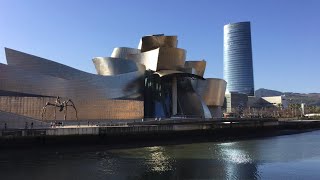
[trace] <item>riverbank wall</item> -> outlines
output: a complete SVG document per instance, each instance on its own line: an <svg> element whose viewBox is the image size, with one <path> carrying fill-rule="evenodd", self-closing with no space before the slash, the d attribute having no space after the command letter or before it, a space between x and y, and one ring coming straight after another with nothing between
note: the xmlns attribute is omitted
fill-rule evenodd
<svg viewBox="0 0 320 180"><path fill-rule="evenodd" d="M118 125L65 126L60 126L47 128L29 129L0 129L0 147L19 147L42 146L57 146L80 145L89 145L98 144L110 146L124 144L131 144L150 143L155 144L163 142L171 143L180 142L192 142L228 140L234 139L262 137L269 136L287 134L301 132L318 129L320 128L320 121L312 121L292 120L280 121L277 119L221 119L209 120L181 119L177 120L167 119L159 121L149 121L143 122L125 123Z"/></svg>

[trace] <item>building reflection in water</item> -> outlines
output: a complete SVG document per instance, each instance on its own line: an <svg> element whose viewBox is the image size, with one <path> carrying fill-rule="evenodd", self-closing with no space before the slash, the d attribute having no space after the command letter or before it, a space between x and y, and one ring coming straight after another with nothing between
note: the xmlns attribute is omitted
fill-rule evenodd
<svg viewBox="0 0 320 180"><path fill-rule="evenodd" d="M172 179L254 179L259 179L259 174L257 171L257 166L251 156L252 152L250 152L239 143L221 143L217 144L211 143L203 143L192 145L160 146L133 149L119 150L113 150L105 157L101 159L101 166L108 169L105 173L119 178L134 179L156 178L157 177ZM114 157L117 162L111 161ZM117 173L109 173L114 171ZM249 149L253 150L251 146Z"/></svg>
<svg viewBox="0 0 320 180"><path fill-rule="evenodd" d="M261 179L319 179L320 175L319 167L320 161L320 131L315 131L307 133L250 140L222 143L203 143L179 145L147 147L141 148L122 149L106 150L105 147L97 146L77 148L71 148L36 149L23 150L23 154L21 149L11 150L2 149L0 155L0 169L1 179L25 179L25 178L53 180L60 179L89 179L93 180L106 179Z"/></svg>
<svg viewBox="0 0 320 180"><path fill-rule="evenodd" d="M215 155L218 157L221 157L224 166L223 168L225 172L225 178L228 179L257 179L259 178L259 174L257 170L257 166L254 161L254 157L255 153L250 151L250 153L247 145L245 148L241 142L231 142L229 143L223 143L217 144L220 153Z"/></svg>
<svg viewBox="0 0 320 180"><path fill-rule="evenodd" d="M146 160L147 167L148 165L152 172L163 172L172 170L173 158L172 158L165 152L165 148L160 146L155 146L153 147L148 147L144 148L148 151L149 149L149 157L147 162Z"/></svg>

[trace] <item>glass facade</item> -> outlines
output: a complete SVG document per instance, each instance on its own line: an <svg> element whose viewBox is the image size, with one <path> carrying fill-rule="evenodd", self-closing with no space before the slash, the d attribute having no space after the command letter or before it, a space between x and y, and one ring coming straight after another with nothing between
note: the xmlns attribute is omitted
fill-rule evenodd
<svg viewBox="0 0 320 180"><path fill-rule="evenodd" d="M224 28L224 78L227 82L227 90L230 92L235 92L244 93L253 97L254 93L254 81L253 74L252 51L250 23L251 22L240 22L238 23L234 23L225 25Z"/></svg>

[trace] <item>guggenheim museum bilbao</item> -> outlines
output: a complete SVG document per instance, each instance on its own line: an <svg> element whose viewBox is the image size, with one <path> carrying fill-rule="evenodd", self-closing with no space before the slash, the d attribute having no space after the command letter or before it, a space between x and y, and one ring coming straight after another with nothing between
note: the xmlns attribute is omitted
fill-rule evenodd
<svg viewBox="0 0 320 180"><path fill-rule="evenodd" d="M190 117L201 118L209 118L221 116L221 108L223 104L226 87L226 82L222 79L203 77L206 66L206 61L186 61L186 50L177 47L178 41L176 36L153 35L142 37L137 48L119 47L114 49L110 57L96 57L92 60L98 74L92 74L46 59L11 49L5 48L7 64L0 64L0 114L4 113L37 119L56 120L102 120L106 119L125 120L148 118ZM66 106L68 102L72 102L72 106Z"/></svg>

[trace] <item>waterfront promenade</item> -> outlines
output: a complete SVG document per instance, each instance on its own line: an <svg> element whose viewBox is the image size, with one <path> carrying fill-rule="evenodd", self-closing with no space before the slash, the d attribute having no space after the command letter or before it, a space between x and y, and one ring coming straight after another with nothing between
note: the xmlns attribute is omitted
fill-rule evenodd
<svg viewBox="0 0 320 180"><path fill-rule="evenodd" d="M3 119L1 120L0 137L1 146L15 146L21 144L47 144L53 141L58 144L87 143L116 143L140 140L153 141L165 139L169 141L175 141L175 138L190 138L199 137L208 138L214 140L243 137L255 137L267 135L277 135L290 132L297 132L310 130L320 128L320 120L287 120L271 118L258 118L254 119L244 118L221 118L211 119L189 118L170 118L168 119L140 119L129 121L102 120L96 121L62 121L48 122L42 121L36 122L32 121L20 123L21 126L13 128L7 125L3 125Z"/></svg>
<svg viewBox="0 0 320 180"><path fill-rule="evenodd" d="M237 118L202 119L190 118L184 118L182 119L173 119L151 120L147 121L139 120L128 122L121 122L108 120L102 121L57 121L49 123L44 122L39 125L28 124L19 128L14 128L2 127L0 130L0 137L5 138L35 136L55 136L90 135L101 135L103 134L112 135L149 134L158 133L177 132L186 131L214 131L220 129L258 128L268 128L272 127L274 128L289 127L302 128L306 127L310 128L314 127L315 128L320 127L320 120L290 120L266 119L260 118L255 119Z"/></svg>

